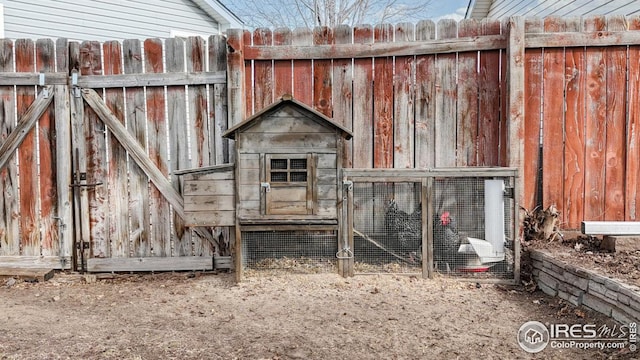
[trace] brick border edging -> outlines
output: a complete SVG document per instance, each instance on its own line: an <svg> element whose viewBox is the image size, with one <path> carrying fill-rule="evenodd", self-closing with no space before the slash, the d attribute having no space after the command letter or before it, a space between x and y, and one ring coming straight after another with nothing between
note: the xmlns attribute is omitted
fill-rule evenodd
<svg viewBox="0 0 640 360"><path fill-rule="evenodd" d="M529 250L533 269L532 274L541 290L551 296L556 296L567 301L576 306L582 305L606 315L621 323L640 322L640 287L625 284L621 281L603 276L589 270L575 266L554 258L546 252L538 250Z"/></svg>

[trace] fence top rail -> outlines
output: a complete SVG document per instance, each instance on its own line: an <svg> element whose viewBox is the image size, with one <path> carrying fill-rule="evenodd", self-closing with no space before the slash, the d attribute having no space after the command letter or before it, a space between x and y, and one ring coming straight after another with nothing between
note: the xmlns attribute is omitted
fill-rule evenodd
<svg viewBox="0 0 640 360"><path fill-rule="evenodd" d="M4 72L0 73L0 86L31 86L62 85L75 85L85 88L106 88L129 87L158 86L177 86L192 85L215 84L222 84L226 83L226 71L216 71L214 72L187 72L165 73L123 74L125 75L78 75L74 84L74 77L62 72L23 73L9 72Z"/></svg>
<svg viewBox="0 0 640 360"><path fill-rule="evenodd" d="M244 60L258 60L263 59L286 60L315 59L360 58L418 55L486 50L493 50L506 48L507 35L489 35L485 36L465 37L451 39L405 42L396 42L360 44L304 45L289 45L267 46L244 45Z"/></svg>
<svg viewBox="0 0 640 360"><path fill-rule="evenodd" d="M432 168L416 169L412 168L404 169L355 169L347 168L343 169L343 176L350 179L359 178L378 178L391 179L396 178L396 181L405 181L418 180L422 178L445 177L467 177L471 176L486 177L517 177L518 169L514 167L461 167L459 168Z"/></svg>
<svg viewBox="0 0 640 360"><path fill-rule="evenodd" d="M506 49L508 34L492 35L435 40L425 40L406 42L395 42L363 44L300 45L256 45L244 44L244 60L285 60L363 58L397 56L427 55L449 53ZM589 47L632 45L640 45L640 30L627 30L625 31L599 31L567 32L525 33L525 48Z"/></svg>

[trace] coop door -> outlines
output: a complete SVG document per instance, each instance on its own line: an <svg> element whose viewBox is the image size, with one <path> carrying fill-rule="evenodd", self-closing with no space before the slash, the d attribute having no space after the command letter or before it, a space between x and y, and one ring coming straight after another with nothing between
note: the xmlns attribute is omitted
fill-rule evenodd
<svg viewBox="0 0 640 360"><path fill-rule="evenodd" d="M313 154L267 154L265 157L265 176L267 181L264 194L265 202L265 211L266 215L306 215L313 214L314 204L314 189Z"/></svg>

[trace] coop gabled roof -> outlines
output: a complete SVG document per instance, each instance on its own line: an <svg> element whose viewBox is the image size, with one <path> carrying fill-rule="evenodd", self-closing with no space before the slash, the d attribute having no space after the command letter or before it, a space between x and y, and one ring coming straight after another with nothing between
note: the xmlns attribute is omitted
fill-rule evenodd
<svg viewBox="0 0 640 360"><path fill-rule="evenodd" d="M318 119L322 125L330 128L339 130L340 134L347 140L351 139L353 135L350 130L333 121L332 119L301 102L296 100L290 95L284 95L273 103L240 123L227 130L222 136L228 138L235 140L235 134L253 125L257 121L265 115L278 109L288 104L292 104L313 119Z"/></svg>

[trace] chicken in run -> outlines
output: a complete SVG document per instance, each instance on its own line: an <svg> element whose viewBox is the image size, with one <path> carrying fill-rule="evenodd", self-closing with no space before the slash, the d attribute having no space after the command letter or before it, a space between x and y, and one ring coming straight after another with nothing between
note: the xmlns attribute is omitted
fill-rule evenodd
<svg viewBox="0 0 640 360"><path fill-rule="evenodd" d="M396 251L401 252L409 258L410 262L414 262L419 255L419 250L422 240L422 219L421 204L416 208L412 214L409 214L399 208L395 199L391 199L387 205L385 216L385 228L388 234L387 241L390 248Z"/></svg>
<svg viewBox="0 0 640 360"><path fill-rule="evenodd" d="M451 272L451 267L463 265L464 255L459 253L458 251L463 241L458 231L454 217L447 211L443 211L440 215L435 214L433 222L433 246L434 260L439 268L444 267L449 272Z"/></svg>

